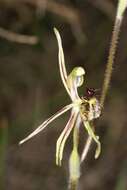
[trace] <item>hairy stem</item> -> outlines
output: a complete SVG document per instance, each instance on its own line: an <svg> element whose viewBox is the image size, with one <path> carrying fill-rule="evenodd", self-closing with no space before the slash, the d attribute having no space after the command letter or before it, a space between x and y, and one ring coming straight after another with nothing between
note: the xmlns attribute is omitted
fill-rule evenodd
<svg viewBox="0 0 127 190"><path fill-rule="evenodd" d="M113 68L114 60L117 47L118 37L119 37L120 29L122 21L122 19L116 19L116 21L114 27L111 41L111 45L110 46L108 59L106 68L105 73L104 81L102 89L101 100L100 99L101 105L102 109L103 108L105 100L109 87L109 86L111 79Z"/></svg>

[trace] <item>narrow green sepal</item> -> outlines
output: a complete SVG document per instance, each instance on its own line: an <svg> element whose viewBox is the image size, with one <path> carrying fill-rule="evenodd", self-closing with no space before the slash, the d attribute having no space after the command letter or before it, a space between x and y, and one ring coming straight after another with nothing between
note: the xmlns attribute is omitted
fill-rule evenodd
<svg viewBox="0 0 127 190"><path fill-rule="evenodd" d="M101 144L99 140L99 136L96 136L89 122L87 121L83 123L85 124L84 125L87 131L89 136L91 136L94 141L96 142L97 146L95 154L95 158L96 160L99 156L101 152Z"/></svg>

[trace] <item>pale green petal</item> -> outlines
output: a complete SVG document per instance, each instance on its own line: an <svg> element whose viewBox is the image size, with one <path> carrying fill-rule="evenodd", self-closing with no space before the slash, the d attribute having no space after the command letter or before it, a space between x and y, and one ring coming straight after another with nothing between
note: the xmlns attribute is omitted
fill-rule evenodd
<svg viewBox="0 0 127 190"><path fill-rule="evenodd" d="M90 148L90 146L92 142L92 137L90 136L88 136L88 138L85 144L81 157L81 161L82 163L85 159L87 155Z"/></svg>
<svg viewBox="0 0 127 190"><path fill-rule="evenodd" d="M58 139L56 145L56 165L62 166L61 165L61 160L62 162L64 148L66 141L70 134L72 129L73 129L74 126L76 121L77 115L77 113L72 112L69 120L66 126Z"/></svg>
<svg viewBox="0 0 127 190"><path fill-rule="evenodd" d="M67 73L65 63L64 54L63 50L61 37L59 31L55 28L54 27L54 31L57 39L59 51L58 56L59 62L59 66L61 78L65 88L69 95L71 98L71 96L67 83Z"/></svg>
<svg viewBox="0 0 127 190"><path fill-rule="evenodd" d="M36 129L28 136L26 138L19 142L19 144L22 144L30 139L36 135L47 127L48 125L49 124L54 120L64 113L66 112L73 107L73 104L69 104L71 105L68 105L64 107L56 113L46 120Z"/></svg>

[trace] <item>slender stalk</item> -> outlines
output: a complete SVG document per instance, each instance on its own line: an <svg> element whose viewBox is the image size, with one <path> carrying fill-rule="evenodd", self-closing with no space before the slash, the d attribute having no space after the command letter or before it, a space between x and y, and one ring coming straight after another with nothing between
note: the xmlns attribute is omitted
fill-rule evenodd
<svg viewBox="0 0 127 190"><path fill-rule="evenodd" d="M116 18L113 30L111 42L107 64L105 72L105 74L102 90L101 98L100 102L102 107L103 108L105 100L109 87L109 86L111 79L113 68L114 60L117 48L117 44L119 35L122 22L124 13L127 6L127 1L125 0L119 0L118 2L118 6L117 11Z"/></svg>
<svg viewBox="0 0 127 190"><path fill-rule="evenodd" d="M78 185L75 181L75 183L71 183L69 189L70 190L77 190Z"/></svg>
<svg viewBox="0 0 127 190"><path fill-rule="evenodd" d="M112 36L110 48L109 53L107 65L106 67L104 80L102 89L101 100L100 99L101 107L105 106L104 105L105 100L109 87L109 86L111 79L113 68L114 60L116 52L118 39L120 31L121 24L121 20L116 19L116 20L113 31Z"/></svg>
<svg viewBox="0 0 127 190"><path fill-rule="evenodd" d="M73 148L70 158L70 179L69 186L69 190L77 190L78 188L78 182L80 175L80 162L78 152L79 135L79 128L77 127L74 128L73 137Z"/></svg>

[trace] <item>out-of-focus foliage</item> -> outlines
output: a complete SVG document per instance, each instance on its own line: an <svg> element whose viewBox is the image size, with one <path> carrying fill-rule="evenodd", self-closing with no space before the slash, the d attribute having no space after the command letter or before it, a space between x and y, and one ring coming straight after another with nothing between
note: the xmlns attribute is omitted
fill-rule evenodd
<svg viewBox="0 0 127 190"><path fill-rule="evenodd" d="M80 93L82 97L85 92L85 85L88 87L93 87L101 90L104 76L104 72L108 54L109 44L112 32L112 27L115 16L116 6L117 1L109 0L79 0L64 0L60 1L38 0L0 0L0 27L17 34L22 34L39 38L39 42L34 45L17 43L1 37L0 50L0 137L0 188L12 190L41 190L39 189L49 190L66 189L68 176L68 160L72 144L68 145L65 149L64 159L62 169L55 166L55 141L65 124L67 114L62 118L51 124L51 129L43 132L27 143L20 147L18 146L18 142L28 134L46 118L65 104L69 102L67 95L60 81L57 56L57 43L53 31L53 27L56 26L62 34L63 44L67 67L71 71L73 67L78 66L84 67L86 71L86 82ZM102 145L102 153L98 160L93 159L95 149L94 145L82 166L82 173L80 181L80 186L81 190L125 190L127 187L127 148L126 141L127 137L126 132L127 118L126 120L127 106L127 78L126 74L127 66L127 36L126 32L127 24L127 16L125 15L119 41L119 45L115 62L114 71L110 89L103 113L100 120L96 122L97 129ZM82 148L85 140L81 133L82 138L80 147Z"/></svg>

